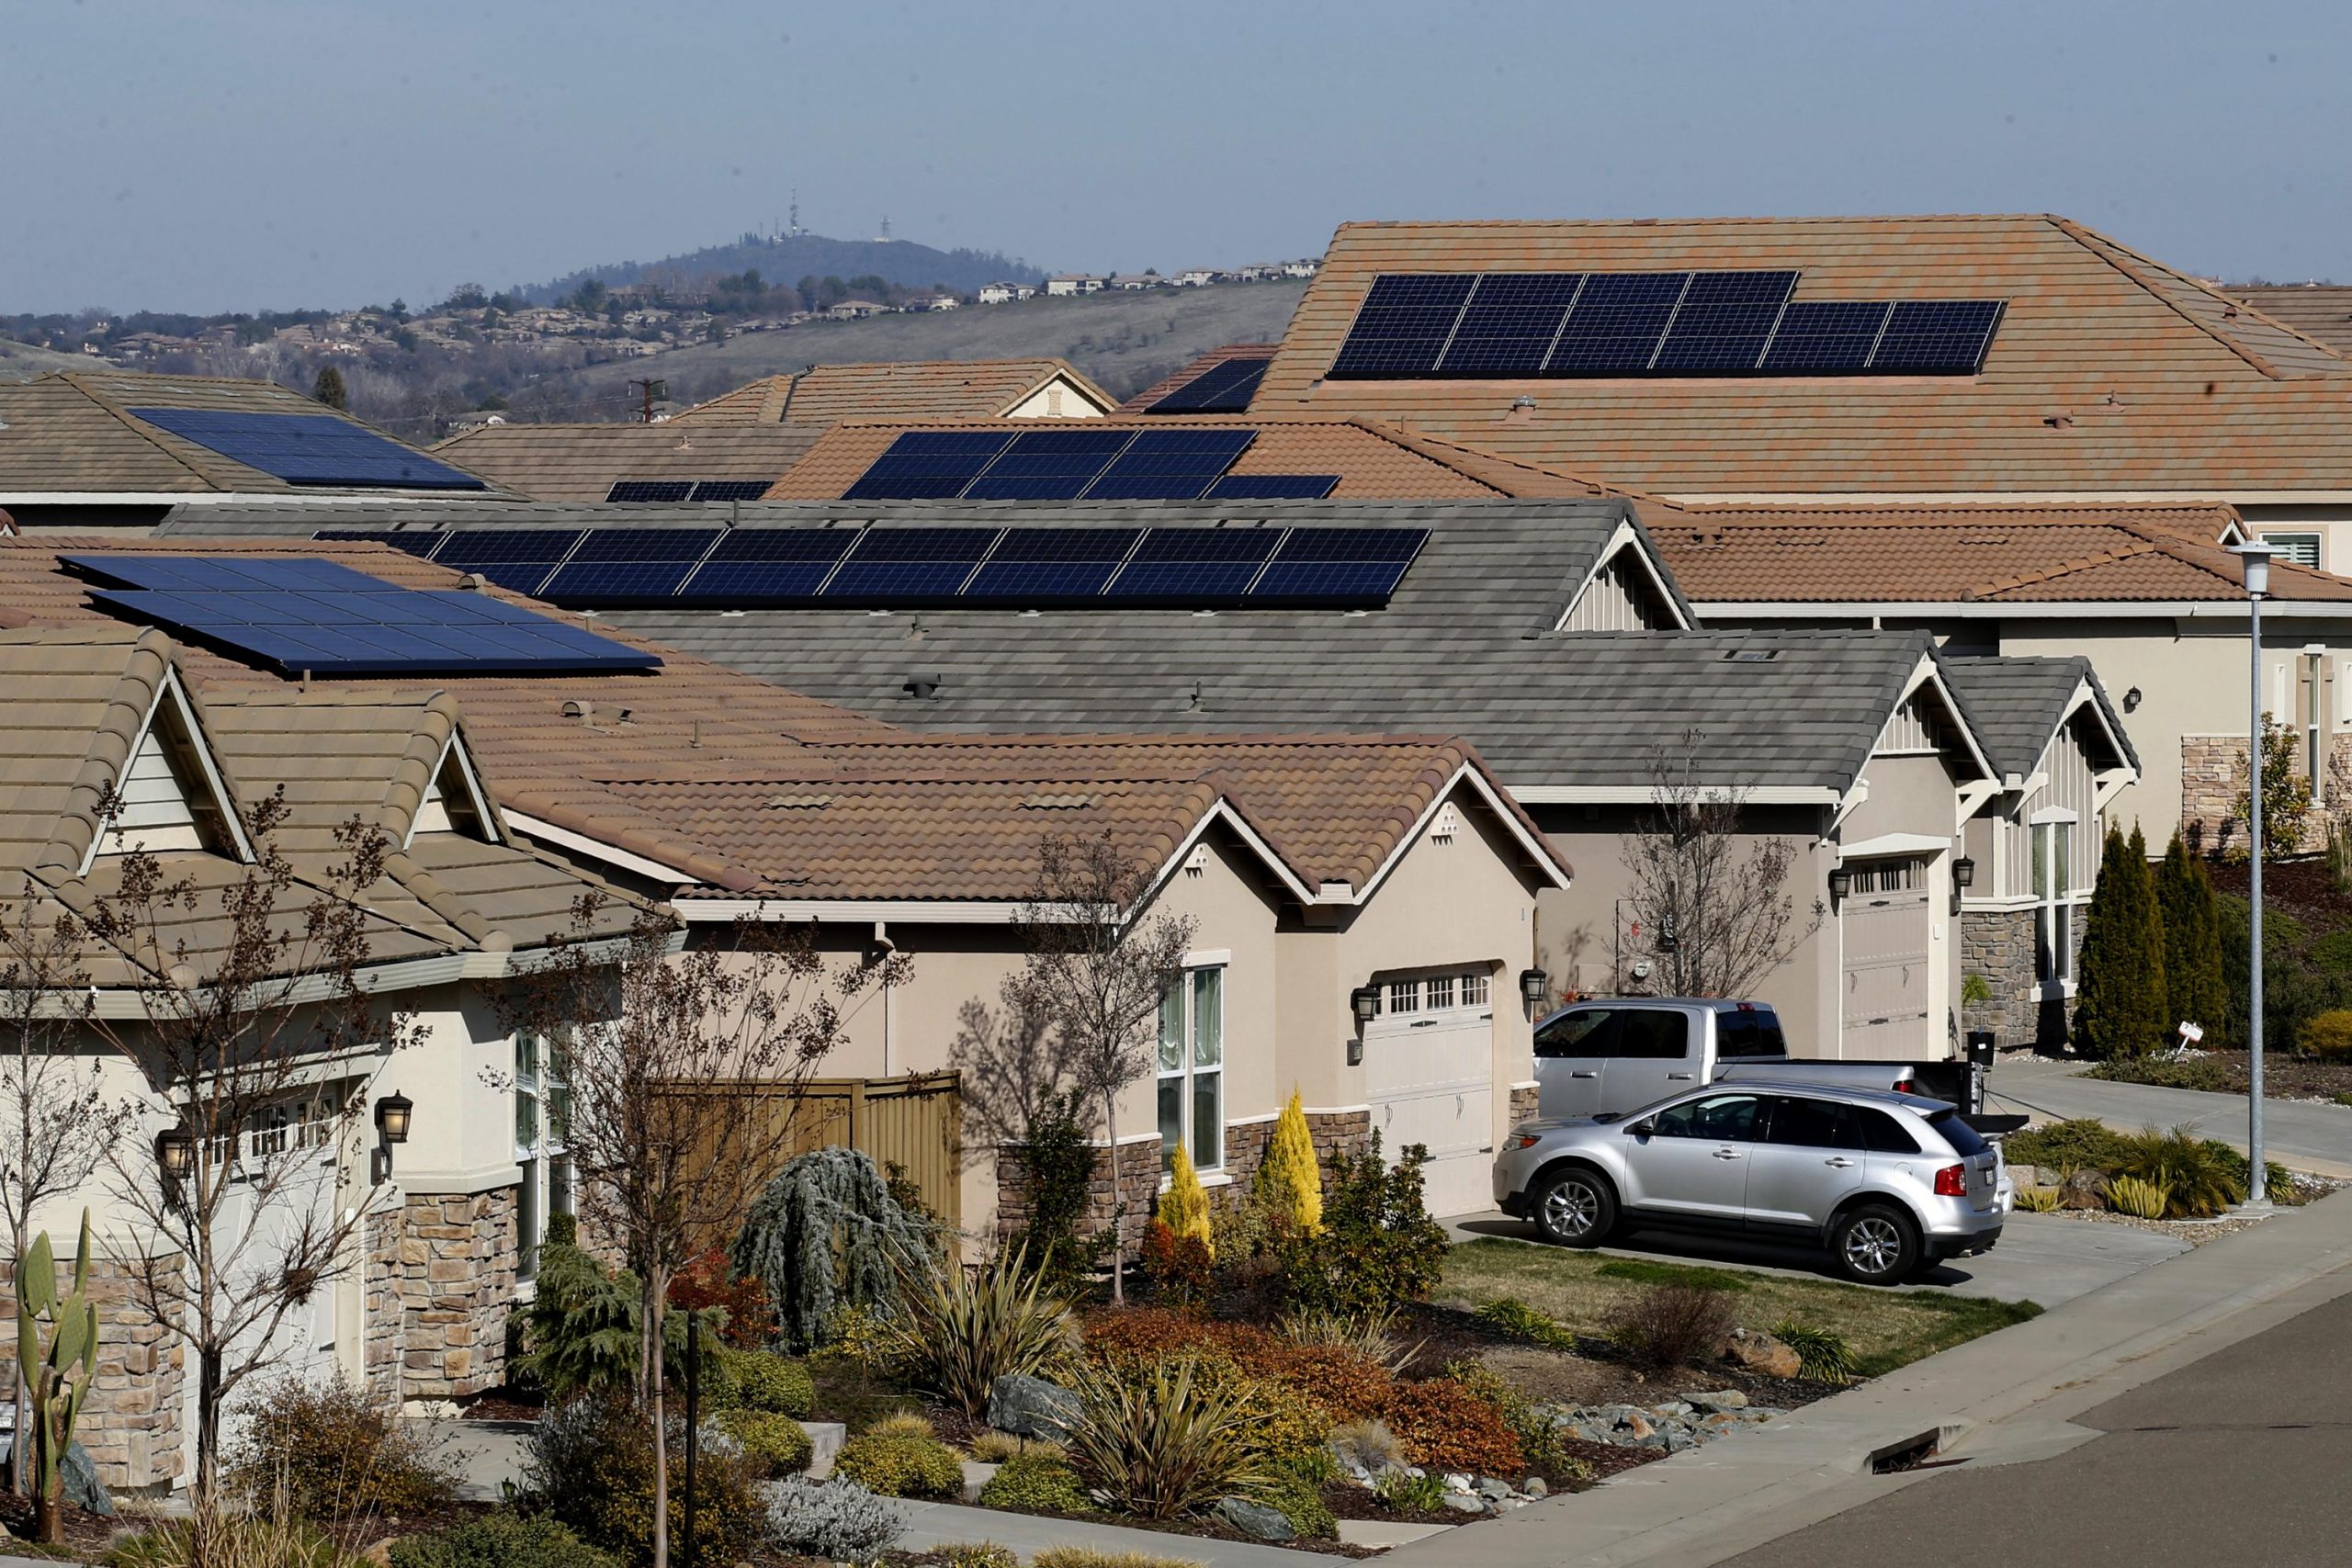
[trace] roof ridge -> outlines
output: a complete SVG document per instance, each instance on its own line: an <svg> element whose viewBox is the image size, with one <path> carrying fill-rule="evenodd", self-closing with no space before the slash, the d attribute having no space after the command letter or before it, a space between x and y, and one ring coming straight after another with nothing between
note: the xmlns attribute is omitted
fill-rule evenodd
<svg viewBox="0 0 2352 1568"><path fill-rule="evenodd" d="M2052 581L2074 573L2160 551L2158 543L2134 536L2139 541L2133 545L2058 563L2050 567L1994 580L1965 592L1963 597L1973 599L2010 592L2018 588Z"/></svg>
<svg viewBox="0 0 2352 1568"><path fill-rule="evenodd" d="M1341 231L1353 229L1508 228L1603 228L1808 223L1853 223L1923 222L1959 223L2064 221L2059 214L2019 211L1995 213L1944 212L1926 213L1747 215L1555 219L1363 220L1342 221L1338 227Z"/></svg>
<svg viewBox="0 0 2352 1568"><path fill-rule="evenodd" d="M2258 321L2327 354L2330 357L2346 361L2346 374L2352 374L2352 362L2338 349L2264 311L2249 300L2173 266L2090 226L2071 219L2061 222L2132 258L2137 264L2161 273L2229 308L2233 312L2249 312Z"/></svg>
<svg viewBox="0 0 2352 1568"><path fill-rule="evenodd" d="M60 371L53 373L133 434L153 447L162 456L214 490L226 491L229 487L221 484L218 478L167 445L141 421L135 420L106 396L83 384L81 371ZM251 466L239 464L242 468Z"/></svg>
<svg viewBox="0 0 2352 1568"><path fill-rule="evenodd" d="M2053 217L2052 223L2057 230L2102 260L2182 320L2272 380L2290 379L2280 368L2243 343L2201 321L2143 276L2141 267L2152 267L2176 278L2187 281L2180 274L2133 251L2100 232L2069 220Z"/></svg>

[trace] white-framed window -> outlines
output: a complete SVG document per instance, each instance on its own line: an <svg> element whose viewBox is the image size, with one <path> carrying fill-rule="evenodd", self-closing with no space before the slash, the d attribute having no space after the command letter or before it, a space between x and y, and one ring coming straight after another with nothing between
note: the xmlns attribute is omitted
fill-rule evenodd
<svg viewBox="0 0 2352 1568"><path fill-rule="evenodd" d="M1485 972L1469 972L1461 976L1461 1004L1464 1008L1487 1006L1489 977Z"/></svg>
<svg viewBox="0 0 2352 1568"><path fill-rule="evenodd" d="M1489 1001L1489 976L1483 969L1430 974L1374 983L1374 1016L1396 1015L1485 1007Z"/></svg>
<svg viewBox="0 0 2352 1568"><path fill-rule="evenodd" d="M573 1183L568 1140L571 1098L566 1055L559 1041L528 1032L516 1037L514 1096L515 1156L520 1170L517 1197L517 1279L535 1279L538 1249L545 1240L547 1215L573 1213Z"/></svg>
<svg viewBox="0 0 2352 1568"><path fill-rule="evenodd" d="M2324 671L2322 653L2309 652L2302 657L2302 700L2299 705L2303 718L2306 778L2314 805L2325 804L2324 745L2323 739Z"/></svg>
<svg viewBox="0 0 2352 1568"><path fill-rule="evenodd" d="M1417 978L1391 981L1387 987L1386 1011L1394 1015L1419 1011L1420 981Z"/></svg>
<svg viewBox="0 0 2352 1568"><path fill-rule="evenodd" d="M2063 987L2073 980L2073 923L2075 910L2071 884L2071 858L2074 824L2071 820L2046 820L2029 825L2032 885L2036 914L2037 975L2046 987Z"/></svg>
<svg viewBox="0 0 2352 1568"><path fill-rule="evenodd" d="M2320 569L2322 536L2316 532L2305 533L2264 533L2260 541L2270 546L2276 553L2276 558L2312 570Z"/></svg>
<svg viewBox="0 0 2352 1568"><path fill-rule="evenodd" d="M1174 1148L1182 1142L1195 1169L1207 1171L1223 1168L1224 1104L1222 1087L1223 966L1212 965L1186 969L1161 990L1158 1050L1158 1113L1164 1170L1172 1168Z"/></svg>
<svg viewBox="0 0 2352 1568"><path fill-rule="evenodd" d="M1450 975L1430 976L1425 983L1427 1004L1430 1010L1451 1010L1454 1005L1456 977Z"/></svg>

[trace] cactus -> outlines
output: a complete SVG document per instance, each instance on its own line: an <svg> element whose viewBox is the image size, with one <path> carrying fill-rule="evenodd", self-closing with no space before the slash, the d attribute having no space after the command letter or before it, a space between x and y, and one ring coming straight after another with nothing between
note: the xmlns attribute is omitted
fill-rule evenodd
<svg viewBox="0 0 2352 1568"><path fill-rule="evenodd" d="M79 1412L95 1372L98 1336L97 1309L86 1293L90 1273L91 1231L89 1213L84 1210L70 1294L59 1296L56 1264L47 1232L39 1235L19 1262L16 1277L18 1359L30 1397L37 1483L35 1504L38 1540L49 1545L62 1542L62 1466ZM44 1339L43 1318L51 1325Z"/></svg>

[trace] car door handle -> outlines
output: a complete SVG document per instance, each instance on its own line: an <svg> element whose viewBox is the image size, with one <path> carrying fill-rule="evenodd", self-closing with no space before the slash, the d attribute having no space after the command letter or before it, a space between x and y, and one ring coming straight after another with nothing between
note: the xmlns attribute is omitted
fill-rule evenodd
<svg viewBox="0 0 2352 1568"><path fill-rule="evenodd" d="M1600 1075L1595 1071L1571 1071L1571 1077L1577 1079L1589 1079L1597 1078Z"/></svg>
<svg viewBox="0 0 2352 1568"><path fill-rule="evenodd" d="M1693 1074L1687 1072L1669 1072L1667 1076L1668 1079L1687 1081L1692 1079Z"/></svg>
<svg viewBox="0 0 2352 1568"><path fill-rule="evenodd" d="M1853 1166L1856 1162L1845 1156L1833 1156L1825 1161L1826 1165L1832 1168L1844 1168Z"/></svg>
<svg viewBox="0 0 2352 1568"><path fill-rule="evenodd" d="M1736 1160L1744 1156L1737 1151L1726 1148L1720 1148L1713 1152L1713 1157L1722 1160Z"/></svg>

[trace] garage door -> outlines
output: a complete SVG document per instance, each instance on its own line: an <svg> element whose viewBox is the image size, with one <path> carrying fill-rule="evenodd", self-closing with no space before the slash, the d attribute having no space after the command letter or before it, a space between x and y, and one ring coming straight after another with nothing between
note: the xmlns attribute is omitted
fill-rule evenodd
<svg viewBox="0 0 2352 1568"><path fill-rule="evenodd" d="M1427 1146L1425 1202L1431 1214L1449 1215L1490 1209L1493 1108L1492 1022L1486 974L1419 976L1384 982L1382 1012L1365 1028L1365 1069L1371 1120L1386 1159L1411 1143Z"/></svg>
<svg viewBox="0 0 2352 1568"><path fill-rule="evenodd" d="M1850 1057L1920 1057L1929 1053L1929 964L1932 922L1925 860L1905 857L1847 863L1853 880L1840 908L1844 958L1840 1055Z"/></svg>

